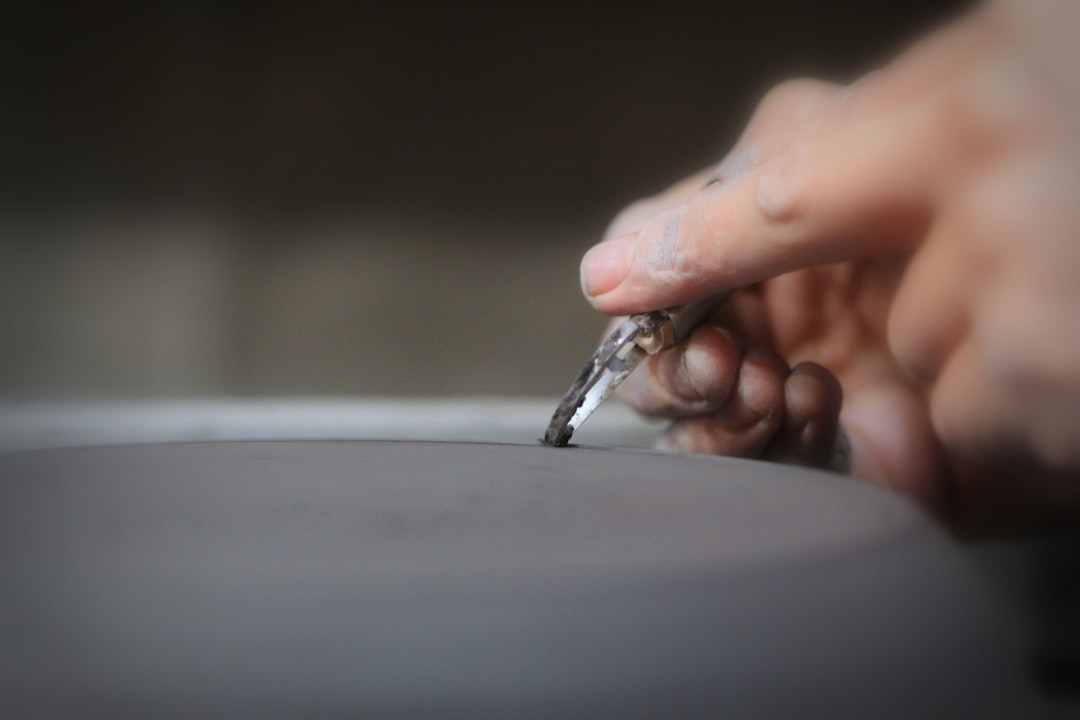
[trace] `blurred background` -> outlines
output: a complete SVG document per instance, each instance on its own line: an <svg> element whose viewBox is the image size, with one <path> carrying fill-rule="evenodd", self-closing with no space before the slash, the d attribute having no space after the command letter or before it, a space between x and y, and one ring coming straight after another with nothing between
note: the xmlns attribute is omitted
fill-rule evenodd
<svg viewBox="0 0 1080 720"><path fill-rule="evenodd" d="M0 399L518 396L554 397L563 392L606 324L580 297L578 259L621 207L723 157L763 92L780 80L799 75L847 81L883 63L913 36L967 4L946 0L875 3L847 0L624 4L618 10L539 4L495 10L434 3L374 11L355 3L273 2L250 4L178 0L135 4L68 2L27 5L4 13L0 124ZM1075 694L1080 686L1078 543L1014 540L973 548L973 556L1032 630L1044 677Z"/></svg>
<svg viewBox="0 0 1080 720"><path fill-rule="evenodd" d="M5 17L3 102L0 111L0 338L0 393L5 397L77 397L325 395L553 395L563 392L605 325L579 295L577 262L618 208L722 157L764 91L784 77L814 75L845 81L881 64L911 37L964 3L933 0L881 4L846 0L644 4L606 9L537 4L493 10L430 3L372 12L355 3L269 2L247 5L179 0L119 5L74 2L28 4Z"/></svg>

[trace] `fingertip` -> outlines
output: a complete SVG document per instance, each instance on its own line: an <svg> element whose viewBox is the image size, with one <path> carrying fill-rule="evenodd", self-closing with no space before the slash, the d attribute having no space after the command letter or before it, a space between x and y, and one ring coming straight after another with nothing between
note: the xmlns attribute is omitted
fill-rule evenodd
<svg viewBox="0 0 1080 720"><path fill-rule="evenodd" d="M794 367L784 384L785 404L787 411L787 428L800 429L811 422L829 419L835 422L838 417L842 403L842 389L839 382L834 375L821 365L811 362L803 362Z"/></svg>
<svg viewBox="0 0 1080 720"><path fill-rule="evenodd" d="M733 389L742 353L742 344L728 331L715 327L707 326L696 329L688 341L649 359L650 378L660 392L646 394L646 398L663 400L649 405L653 410L660 409L664 414L677 417L688 417L716 411L727 402Z"/></svg>
<svg viewBox="0 0 1080 720"><path fill-rule="evenodd" d="M783 425L770 445L767 455L775 461L823 468L828 467L834 458L842 399L842 389L835 377L825 368L815 363L803 362L794 368L784 383L785 416Z"/></svg>
<svg viewBox="0 0 1080 720"><path fill-rule="evenodd" d="M726 401L732 389L743 352L743 345L731 332L716 326L704 326L695 331L686 346L681 358L683 371L681 375L696 396L708 400L715 408Z"/></svg>
<svg viewBox="0 0 1080 720"><path fill-rule="evenodd" d="M740 366L738 382L738 394L741 402L747 411L759 421L770 421L783 410L784 396L784 384L789 371L786 361L776 353L755 348L747 351Z"/></svg>
<svg viewBox="0 0 1080 720"><path fill-rule="evenodd" d="M642 225L635 233L601 243L588 251L582 261L581 270L582 288L592 305L602 312L610 314L633 314L681 304L717 291L710 284L710 260L719 250L707 228L689 217L690 204L682 204L658 215Z"/></svg>
<svg viewBox="0 0 1080 720"><path fill-rule="evenodd" d="M737 390L730 391L728 399L715 413L678 419L669 427L661 446L670 450L745 457L758 457L767 448L783 421L783 382L787 372L786 363L776 354L758 350L749 350L738 365Z"/></svg>

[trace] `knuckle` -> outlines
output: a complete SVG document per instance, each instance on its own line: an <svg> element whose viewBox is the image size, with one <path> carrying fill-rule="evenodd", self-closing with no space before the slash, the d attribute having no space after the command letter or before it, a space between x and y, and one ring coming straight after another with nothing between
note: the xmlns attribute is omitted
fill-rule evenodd
<svg viewBox="0 0 1080 720"><path fill-rule="evenodd" d="M813 169L808 167L810 161L802 147L794 146L790 148L758 177L755 192L755 202L764 216L776 222L790 222L805 214L811 202L811 185L809 181Z"/></svg>
<svg viewBox="0 0 1080 720"><path fill-rule="evenodd" d="M781 82L766 92L759 104L755 116L765 121L780 119L793 119L803 116L815 108L835 92L835 86L826 82L810 78L793 78Z"/></svg>

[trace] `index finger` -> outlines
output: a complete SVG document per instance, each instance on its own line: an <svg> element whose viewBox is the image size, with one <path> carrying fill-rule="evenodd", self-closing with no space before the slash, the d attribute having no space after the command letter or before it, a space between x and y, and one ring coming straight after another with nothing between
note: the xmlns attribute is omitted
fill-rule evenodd
<svg viewBox="0 0 1080 720"><path fill-rule="evenodd" d="M939 194L963 145L960 128L946 98L936 94L880 116L806 138L733 181L707 186L687 202L649 221L637 232L604 242L590 250L582 261L582 285L592 305L611 315L641 312L697 300L724 290L745 286L798 268L895 252L916 243L928 223L934 197Z"/></svg>

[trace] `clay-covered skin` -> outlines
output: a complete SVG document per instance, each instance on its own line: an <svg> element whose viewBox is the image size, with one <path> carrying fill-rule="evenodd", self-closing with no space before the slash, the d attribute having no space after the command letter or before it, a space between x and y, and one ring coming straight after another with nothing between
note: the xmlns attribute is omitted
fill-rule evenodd
<svg viewBox="0 0 1080 720"><path fill-rule="evenodd" d="M845 88L812 80L785 83L766 96L727 160L623 211L582 262L582 288L595 308L614 315L670 306L740 287L724 310L684 346L656 359L623 386L622 397L644 413L673 419L665 448L753 457L825 467L839 436L850 442L852 475L908 493L956 530L969 533L1003 532L1075 523L1080 517L1080 284L1080 206L1073 200L1080 192L1080 78L1073 72L1080 49L1080 9L1066 3L1001 2L988 5L924 37L892 62Z"/></svg>

